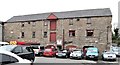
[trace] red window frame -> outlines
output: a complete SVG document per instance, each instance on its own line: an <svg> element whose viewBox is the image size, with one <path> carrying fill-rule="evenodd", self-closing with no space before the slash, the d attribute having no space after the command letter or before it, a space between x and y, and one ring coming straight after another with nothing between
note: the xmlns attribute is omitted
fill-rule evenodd
<svg viewBox="0 0 120 65"><path fill-rule="evenodd" d="M50 30L56 30L56 20L50 20Z"/></svg>
<svg viewBox="0 0 120 65"><path fill-rule="evenodd" d="M56 42L56 32L50 32L50 42Z"/></svg>

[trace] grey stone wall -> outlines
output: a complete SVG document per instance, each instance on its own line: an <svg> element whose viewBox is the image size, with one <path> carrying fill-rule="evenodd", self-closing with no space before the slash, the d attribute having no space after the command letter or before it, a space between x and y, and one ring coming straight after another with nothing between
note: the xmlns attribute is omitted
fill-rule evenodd
<svg viewBox="0 0 120 65"><path fill-rule="evenodd" d="M73 21L73 25L69 25L69 23L70 19L59 19L57 20L57 24L56 28L57 26L56 32L55 30L57 37L56 35L56 39L63 39L63 28L64 30L64 34L65 32L64 37L65 41L69 42L72 41L72 43L70 44L76 45L80 48L81 48L85 45L95 45L100 48L103 47L104 47L105 50L105 48L108 44L106 43L111 43L112 41L112 33L111 29L112 25L111 26L112 17L93 17L89 18L91 19L91 24L87 24L88 18L81 18L80 17L78 22L77 20L78 18L74 18ZM6 23L5 26L5 39L6 41L15 40L29 42L33 42L40 43L44 45L48 44L50 43L49 39L50 41L50 21L46 21L48 22L48 25L46 26L44 26L44 21L45 21L47 20L43 20L41 21L37 21L35 22L35 26L33 26L33 23L28 24L28 21L24 22L24 27L21 27L21 22L10 23ZM86 29L93 29L94 31L94 35L91 37L87 37L86 34ZM75 30L75 37L69 37L69 30ZM25 32L25 38L20 38L21 34L20 34L21 32ZM32 33L33 31L36 32L36 37L34 38L32 38ZM47 38L44 38L43 36L45 31L46 33L47 31ZM12 34L11 32L12 30ZM66 45L68 45L67 43Z"/></svg>

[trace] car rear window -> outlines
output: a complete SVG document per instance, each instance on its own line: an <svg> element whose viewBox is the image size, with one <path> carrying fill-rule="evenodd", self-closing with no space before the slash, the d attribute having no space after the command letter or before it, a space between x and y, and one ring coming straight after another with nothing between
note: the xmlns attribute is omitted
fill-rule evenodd
<svg viewBox="0 0 120 65"><path fill-rule="evenodd" d="M33 49L39 49L38 46L32 46Z"/></svg>
<svg viewBox="0 0 120 65"><path fill-rule="evenodd" d="M30 47L26 47L26 50L29 52L33 52L33 49Z"/></svg>
<svg viewBox="0 0 120 65"><path fill-rule="evenodd" d="M44 47L40 47L41 50L44 50Z"/></svg>
<svg viewBox="0 0 120 65"><path fill-rule="evenodd" d="M45 52L47 52L51 51L51 49L45 49Z"/></svg>
<svg viewBox="0 0 120 65"><path fill-rule="evenodd" d="M73 51L76 53L81 53L81 51Z"/></svg>

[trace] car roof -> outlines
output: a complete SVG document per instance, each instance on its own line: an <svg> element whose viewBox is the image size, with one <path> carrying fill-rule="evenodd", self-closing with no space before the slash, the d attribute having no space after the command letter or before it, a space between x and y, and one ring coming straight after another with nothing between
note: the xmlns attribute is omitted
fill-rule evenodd
<svg viewBox="0 0 120 65"><path fill-rule="evenodd" d="M1 46L0 49L6 50L9 51L13 50L17 45L4 45L6 46Z"/></svg>

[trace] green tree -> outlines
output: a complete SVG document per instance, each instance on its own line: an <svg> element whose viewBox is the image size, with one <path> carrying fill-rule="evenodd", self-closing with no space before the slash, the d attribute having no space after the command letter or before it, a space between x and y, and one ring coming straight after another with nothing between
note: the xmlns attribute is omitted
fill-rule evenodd
<svg viewBox="0 0 120 65"><path fill-rule="evenodd" d="M113 43L118 43L116 44L120 45L120 36L118 32L120 30L117 28L114 29L114 35L112 32L112 39Z"/></svg>

